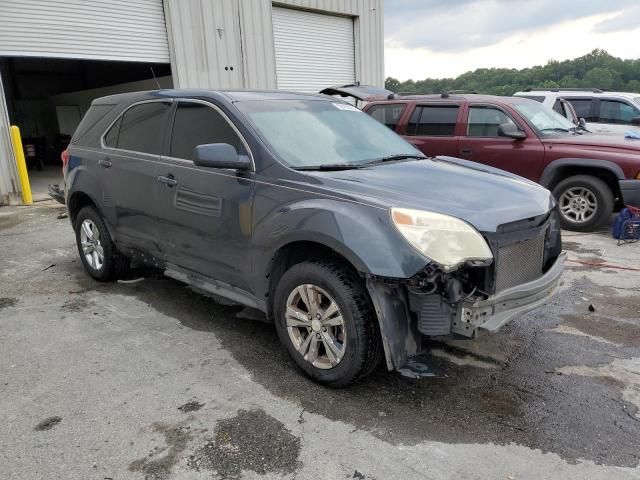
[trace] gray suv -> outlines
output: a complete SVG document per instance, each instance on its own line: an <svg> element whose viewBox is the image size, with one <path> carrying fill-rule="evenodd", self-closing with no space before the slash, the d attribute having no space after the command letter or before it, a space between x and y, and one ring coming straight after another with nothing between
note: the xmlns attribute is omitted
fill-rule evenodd
<svg viewBox="0 0 640 480"><path fill-rule="evenodd" d="M125 275L132 260L161 268L167 276L267 313L293 360L307 375L329 386L344 386L369 373L385 357L387 368L415 378L438 373L422 340L437 337L474 337L479 330L494 331L510 320L546 302L559 281L564 263L556 205L548 190L513 174L455 158L428 158L382 124L347 103L330 97L280 92L165 90L116 95L95 100L78 128L63 159L68 210L83 265L92 277L103 282Z"/></svg>

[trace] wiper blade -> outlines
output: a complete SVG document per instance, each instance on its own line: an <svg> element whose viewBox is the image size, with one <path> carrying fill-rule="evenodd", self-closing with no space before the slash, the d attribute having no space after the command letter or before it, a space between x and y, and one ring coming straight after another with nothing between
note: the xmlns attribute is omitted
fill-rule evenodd
<svg viewBox="0 0 640 480"><path fill-rule="evenodd" d="M409 159L424 159L429 158L423 155L413 154L398 154L396 155L392 155L372 160L364 163L363 165L369 165L379 163Z"/></svg>
<svg viewBox="0 0 640 480"><path fill-rule="evenodd" d="M344 170L357 169L362 167L356 164L321 164L323 165L304 166L296 167L292 167L293 169L301 171L331 171Z"/></svg>
<svg viewBox="0 0 640 480"><path fill-rule="evenodd" d="M556 127L552 128L547 128L540 130L543 131L551 131L567 133L571 131L570 130L562 128Z"/></svg>

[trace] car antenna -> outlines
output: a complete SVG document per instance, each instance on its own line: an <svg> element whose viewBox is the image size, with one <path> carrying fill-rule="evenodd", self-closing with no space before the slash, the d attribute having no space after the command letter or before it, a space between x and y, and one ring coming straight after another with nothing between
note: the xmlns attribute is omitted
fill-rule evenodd
<svg viewBox="0 0 640 480"><path fill-rule="evenodd" d="M155 74L154 70L152 66L150 66L150 69L153 77L156 83L159 90L163 89L162 88Z"/></svg>

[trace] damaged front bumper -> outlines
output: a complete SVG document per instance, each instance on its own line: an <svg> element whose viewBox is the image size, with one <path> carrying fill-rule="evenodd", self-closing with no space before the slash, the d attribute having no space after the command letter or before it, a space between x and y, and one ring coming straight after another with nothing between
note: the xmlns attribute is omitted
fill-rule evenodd
<svg viewBox="0 0 640 480"><path fill-rule="evenodd" d="M562 252L550 268L539 278L530 282L515 286L495 294L483 300L478 300L470 304L461 306L457 324L452 327L452 332L471 337L480 329L492 332L497 330L517 316L541 306L552 296L560 280L566 258L566 253Z"/></svg>
<svg viewBox="0 0 640 480"><path fill-rule="evenodd" d="M454 305L444 303L437 294L427 296L435 298L436 304L431 299L420 307L416 307L415 294L411 294L403 283L395 283L372 278L367 278L367 287L373 302L379 322L388 369L398 371L403 375L415 378L441 375L440 369L429 361L429 353L421 351L424 328L420 323L431 320L428 315L435 316L440 328L446 323L448 333L473 338L479 330L495 331L519 315L541 306L553 295L560 281L567 253L562 252L542 276L532 281L509 288L482 299L478 298L466 299Z"/></svg>

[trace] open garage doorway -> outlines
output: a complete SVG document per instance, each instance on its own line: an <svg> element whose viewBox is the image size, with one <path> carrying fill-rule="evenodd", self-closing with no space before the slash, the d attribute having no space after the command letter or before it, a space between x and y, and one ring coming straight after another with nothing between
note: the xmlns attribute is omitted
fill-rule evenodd
<svg viewBox="0 0 640 480"><path fill-rule="evenodd" d="M80 120L95 98L112 94L161 88L173 88L169 63L156 63L23 57L0 57L0 71L10 123L20 128L34 201L48 199L48 184L62 184L62 178L60 154L66 147Z"/></svg>

